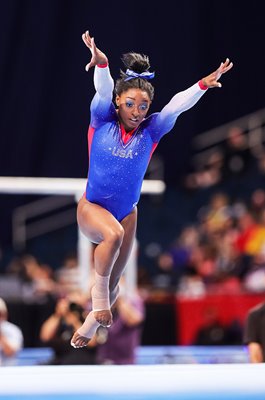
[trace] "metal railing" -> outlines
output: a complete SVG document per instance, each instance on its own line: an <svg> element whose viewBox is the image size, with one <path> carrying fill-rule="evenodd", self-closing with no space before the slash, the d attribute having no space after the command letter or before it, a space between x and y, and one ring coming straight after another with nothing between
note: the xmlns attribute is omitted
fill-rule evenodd
<svg viewBox="0 0 265 400"><path fill-rule="evenodd" d="M192 162L195 168L203 166L210 156L227 138L229 130L234 127L238 127L243 130L247 137L247 145L255 155L261 154L264 148L265 140L265 108L237 119L213 129L207 131L194 137L192 143L194 154L192 160Z"/></svg>

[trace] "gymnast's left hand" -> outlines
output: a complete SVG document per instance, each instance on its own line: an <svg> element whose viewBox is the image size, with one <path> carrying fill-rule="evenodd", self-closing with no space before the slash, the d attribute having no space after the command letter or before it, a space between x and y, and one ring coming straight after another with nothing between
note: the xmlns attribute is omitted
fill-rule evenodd
<svg viewBox="0 0 265 400"><path fill-rule="evenodd" d="M101 51L98 49L96 45L93 36L92 38L87 30L82 36L82 39L85 44L89 49L91 53L91 59L89 63L88 63L85 68L87 72L90 68L95 66L99 64L106 64L108 63L108 59L106 55Z"/></svg>
<svg viewBox="0 0 265 400"><path fill-rule="evenodd" d="M233 67L233 63L228 58L224 61L226 62L222 62L217 70L202 79L202 83L208 88L222 87L222 84L219 82L218 81L223 74L227 72Z"/></svg>

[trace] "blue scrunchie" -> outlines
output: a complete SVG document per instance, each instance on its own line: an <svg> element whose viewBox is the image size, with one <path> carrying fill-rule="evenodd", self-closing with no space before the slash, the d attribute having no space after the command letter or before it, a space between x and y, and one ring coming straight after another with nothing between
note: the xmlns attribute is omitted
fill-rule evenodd
<svg viewBox="0 0 265 400"><path fill-rule="evenodd" d="M135 78L140 78L144 79L149 80L154 78L155 74L154 72L150 72L146 71L141 73L140 74L133 71L129 69L127 69L125 73L127 75L127 79L126 77L125 81L128 81Z"/></svg>

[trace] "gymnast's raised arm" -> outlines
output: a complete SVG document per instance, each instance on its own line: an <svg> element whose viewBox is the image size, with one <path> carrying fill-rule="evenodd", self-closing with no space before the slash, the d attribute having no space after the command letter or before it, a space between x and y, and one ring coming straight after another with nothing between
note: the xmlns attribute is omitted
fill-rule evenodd
<svg viewBox="0 0 265 400"><path fill-rule="evenodd" d="M97 47L95 43L94 38L91 38L88 31L87 31L81 36L86 46L90 49L91 53L91 59L85 68L87 72L91 67L95 67L94 74L94 82L96 93L92 101L91 106L91 112L93 118L93 112L100 107L100 111L98 115L100 114L103 119L105 114L109 111L110 104L112 103L114 84L108 65L108 59L106 55L101 51Z"/></svg>
<svg viewBox="0 0 265 400"><path fill-rule="evenodd" d="M223 74L229 71L232 67L233 63L227 58L225 62L220 64L219 68L212 73L202 79L197 83L185 90L176 94L162 110L158 115L156 122L158 126L163 126L163 134L169 132L173 127L179 115L183 112L193 107L202 96L208 88L213 88L223 86L218 81Z"/></svg>

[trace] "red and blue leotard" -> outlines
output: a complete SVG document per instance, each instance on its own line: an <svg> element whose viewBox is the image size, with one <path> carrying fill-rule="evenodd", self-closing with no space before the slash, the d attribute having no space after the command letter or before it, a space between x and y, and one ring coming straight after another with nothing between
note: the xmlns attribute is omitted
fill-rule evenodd
<svg viewBox="0 0 265 400"><path fill-rule="evenodd" d="M110 212L119 222L130 213L139 201L142 183L150 159L160 139L172 129L179 115L190 108L198 101L205 91L197 83L186 90L175 95L160 113L153 113L140 124L125 143L124 138L124 128L120 125L115 107L112 100L114 85L108 67L103 68L95 67L94 80L96 93L91 103L91 119L88 134L89 156L89 166L86 193L87 200L100 205Z"/></svg>

